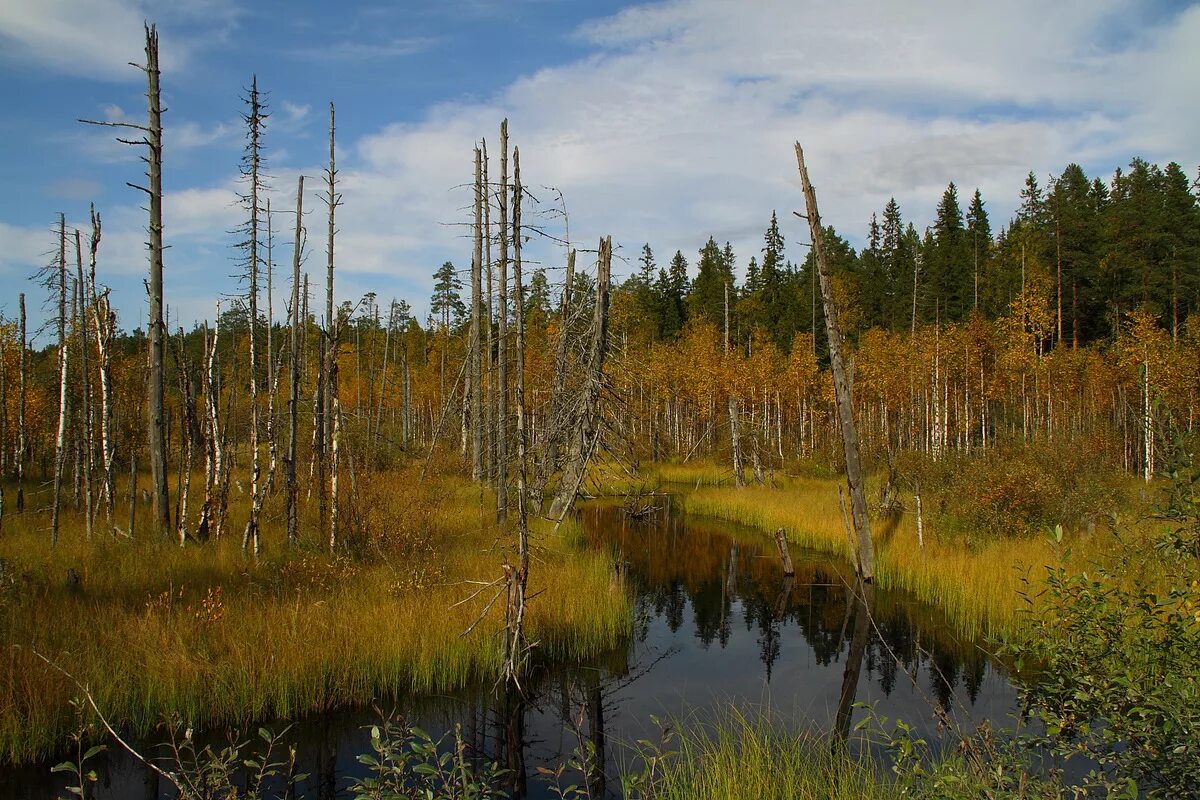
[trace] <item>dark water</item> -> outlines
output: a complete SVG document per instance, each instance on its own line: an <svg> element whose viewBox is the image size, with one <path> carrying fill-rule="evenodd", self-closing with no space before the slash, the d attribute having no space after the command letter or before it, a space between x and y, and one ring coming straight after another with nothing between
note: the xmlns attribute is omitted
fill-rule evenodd
<svg viewBox="0 0 1200 800"><path fill-rule="evenodd" d="M666 504L648 519L631 520L616 506L589 505L581 513L588 545L608 553L636 594L634 632L628 645L587 664L540 666L527 683L527 700L494 696L489 687L442 696L388 700L383 706L436 735L461 725L465 740L477 752L499 761L514 776L516 796L553 797L537 767L560 765L588 740L598 755L591 781L613 791L619 774L636 759L628 745L640 739L659 740L660 730L652 718L705 723L728 714L731 705L749 716L768 714L773 723L797 730L845 733L866 713L851 703L872 703L879 715L908 722L929 739L936 738L938 707L966 726L987 718L1005 725L1016 708L1016 695L1004 672L976 643L957 640L937 611L900 592L875 591L868 597L847 587L851 566L824 555L793 548L795 578L784 578L774 542L755 531L673 512ZM285 736L298 753L298 771L310 775L294 787L296 798L344 798L351 778L366 774L356 757L371 750L367 727L380 719L374 709L343 709L295 722ZM93 761L99 776L97 799L146 800L171 796L144 766L114 750ZM42 799L65 796L63 781L43 765L0 774L0 797ZM582 782L583 776L566 774L564 782Z"/></svg>

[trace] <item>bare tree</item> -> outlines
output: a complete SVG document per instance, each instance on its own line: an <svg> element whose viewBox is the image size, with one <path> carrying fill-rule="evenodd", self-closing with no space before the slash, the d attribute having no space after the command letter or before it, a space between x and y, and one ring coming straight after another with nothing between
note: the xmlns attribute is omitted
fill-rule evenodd
<svg viewBox="0 0 1200 800"><path fill-rule="evenodd" d="M855 425L851 387L844 364L843 345L838 318L838 311L833 294L831 271L827 259L815 192L810 182L800 144L795 142L795 152L804 196L824 311L831 366L834 380L837 409L842 435L854 526L857 534L858 572L864 582L872 582L874 570L874 550L866 499L857 432Z"/></svg>
<svg viewBox="0 0 1200 800"><path fill-rule="evenodd" d="M500 247L498 285L498 391L496 421L497 451L497 477L496 482L497 504L497 518L502 522L506 520L508 508L507 484L508 476L507 428L508 412L508 381L507 360L508 338L508 306L507 283L508 255L508 121L504 119L500 125L501 168L499 199L499 243Z"/></svg>
<svg viewBox="0 0 1200 800"><path fill-rule="evenodd" d="M16 506L19 513L24 511L24 467L28 447L26 425L27 383L27 347L25 295L22 291L19 295L19 378L18 423L16 462L16 477L17 485Z"/></svg>
<svg viewBox="0 0 1200 800"><path fill-rule="evenodd" d="M88 356L89 344L87 307L88 303L84 279L81 234L77 228L74 233L75 243L77 277L75 283L78 308L76 316L77 326L75 333L79 343L80 365L80 393L83 428L82 444L84 449L84 457L82 462L85 492L85 529L88 540L92 538L94 519L94 492L93 481L94 455L94 433L92 423L92 402Z"/></svg>
<svg viewBox="0 0 1200 800"><path fill-rule="evenodd" d="M326 349L324 375L325 379L326 429L329 437L328 448L332 462L330 466L330 496L329 541L331 550L336 546L338 520L338 448L340 436L340 401L338 383L338 352L340 333L340 324L334 313L334 250L336 227L335 217L336 209L341 204L341 195L336 192L335 121L335 108L331 101L329 109L329 165L326 171L327 238L326 319ZM322 483L322 497L324 497L324 483Z"/></svg>
<svg viewBox="0 0 1200 800"><path fill-rule="evenodd" d="M112 408L112 375L111 371L112 343L116 328L116 315L111 306L108 287L101 292L97 291L96 276L97 255L102 232L101 218L92 205L90 210L91 222L91 234L89 240L89 266L88 283L97 348L97 356L100 387L100 429L101 463L104 475L102 489L107 521L112 526L115 500L114 477L114 446Z"/></svg>
<svg viewBox="0 0 1200 800"><path fill-rule="evenodd" d="M486 366L488 390L489 394L486 405L485 445L486 455L486 474L489 485L495 485L497 474L497 456L498 426L496 415L498 408L497 378L495 373L496 363L494 356L495 343L493 322L494 302L492 260L490 187L488 177L488 161L486 140L481 140L480 144L482 171L480 182L484 193L482 200L483 214L483 238L485 251L484 258L487 286L486 341Z"/></svg>
<svg viewBox="0 0 1200 800"><path fill-rule="evenodd" d="M483 416L481 354L481 322L480 318L481 276L483 253L483 205L485 201L485 191L482 181L482 153L475 147L474 245L472 264L471 305L470 312L469 385L471 396L471 417L472 476L478 481L483 475Z"/></svg>
<svg viewBox="0 0 1200 800"><path fill-rule="evenodd" d="M514 319L516 331L515 352L515 413L517 449L518 564L515 570L507 569L510 579L508 617L509 640L507 650L506 673L510 683L517 684L521 675L524 652L524 619L529 567L529 544L527 475L528 471L526 405L524 374L525 352L521 246L522 242L521 219L522 189L520 174L519 148L513 148L512 240L513 244Z"/></svg>
<svg viewBox="0 0 1200 800"><path fill-rule="evenodd" d="M598 250L596 292L591 344L583 391L572 414L573 423L563 474L549 512L551 518L561 521L575 501L585 476L587 466L596 447L599 436L601 391L603 384L603 366L607 351L609 298L610 292L612 247L611 236L600 240Z"/></svg>
<svg viewBox="0 0 1200 800"><path fill-rule="evenodd" d="M728 410L731 438L732 457L735 485L742 489L745 485L741 443L740 404L737 395L731 390L728 396ZM727 358L730 350L730 284L726 281L724 293L724 351Z"/></svg>
<svg viewBox="0 0 1200 800"><path fill-rule="evenodd" d="M206 541L212 532L219 536L221 522L224 515L224 477L226 469L222 428L220 422L220 385L218 380L217 349L219 339L221 302L217 300L211 338L205 324L204 336L206 349L205 364L202 380L206 404L205 438L206 448L205 496L196 530L197 538L201 541Z"/></svg>
<svg viewBox="0 0 1200 800"><path fill-rule="evenodd" d="M285 467L287 495L288 544L295 545L298 541L298 490L296 472L298 428L298 409L300 398L301 365L300 328L307 321L301 316L300 283L300 272L303 244L303 207L304 175L298 177L293 258L290 339L290 366L289 433L288 454Z"/></svg>
<svg viewBox="0 0 1200 800"><path fill-rule="evenodd" d="M184 332L181 326L178 331L177 344L177 363L181 408L180 475L176 517L176 528L179 547L185 546L188 533L187 528L192 467L194 458L194 443L198 426L196 411L196 396L192 373L192 367L184 346Z"/></svg>
<svg viewBox="0 0 1200 800"><path fill-rule="evenodd" d="M247 144L241 167L242 177L249 185L242 199L250 215L245 228L247 238L243 244L247 253L246 267L248 280L250 401L251 507L242 538L242 551L252 548L255 555L260 551L259 519L267 487L262 478L261 466L258 349L258 280L260 260L259 249L261 170L262 166L261 141L267 117L257 86L257 79L254 75L246 100L250 110L242 117L247 126ZM272 357L268 348L268 361Z"/></svg>
<svg viewBox="0 0 1200 800"><path fill-rule="evenodd" d="M50 280L57 278L56 283L58 294L58 306L57 321L59 352L59 393L57 430L55 442L55 464L52 506L51 544L56 545L59 537L62 476L64 465L64 452L67 427L68 401L68 354L66 338L66 246L65 215L60 212L59 227L59 246L56 276L50 276Z"/></svg>

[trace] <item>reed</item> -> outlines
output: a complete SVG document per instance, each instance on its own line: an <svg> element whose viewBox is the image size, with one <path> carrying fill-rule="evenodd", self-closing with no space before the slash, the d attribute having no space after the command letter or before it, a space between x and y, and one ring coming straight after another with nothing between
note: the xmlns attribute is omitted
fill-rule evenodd
<svg viewBox="0 0 1200 800"><path fill-rule="evenodd" d="M306 519L301 547L287 550L282 509L272 504L264 515L264 553L257 560L240 552L240 533L247 511L243 497L231 508L230 523L223 540L184 547L143 534L131 541L102 534L87 542L81 514L67 513L58 547L51 549L41 513L6 518L0 545L0 638L6 645L0 665L0 762L18 762L46 756L62 743L76 722L70 704L79 689L33 656L34 649L71 671L84 683L109 718L138 735L170 716L202 726L299 715L386 696L451 689L494 678L501 670L502 599L469 635L463 636L496 592L492 588L463 603L480 585L498 578L512 538L492 524L488 497L462 479L444 473L421 482L408 470L370 478L377 491L365 493L345 524L357 557L331 556L320 547L315 519ZM618 646L630 632L629 594L601 555L580 551L573 531L554 533L548 526L535 529L537 563L531 573L528 630L540 659L584 659Z"/></svg>

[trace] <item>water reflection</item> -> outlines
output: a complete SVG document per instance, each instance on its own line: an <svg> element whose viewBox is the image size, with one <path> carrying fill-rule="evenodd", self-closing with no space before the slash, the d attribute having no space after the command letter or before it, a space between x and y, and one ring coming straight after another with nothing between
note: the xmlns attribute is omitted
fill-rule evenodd
<svg viewBox="0 0 1200 800"><path fill-rule="evenodd" d="M640 739L657 741L661 732L650 717L703 722L730 706L768 711L776 722L795 728L833 733L853 747L852 727L863 712L855 703L874 703L879 714L912 723L919 734L931 739L937 722L932 703L969 725L984 718L1005 721L1015 707L1015 695L1005 676L973 642L958 641L938 613L902 593L854 585L850 565L827 556L792 548L796 576L784 576L774 542L761 534L705 519L681 515L665 505L651 518L631 520L615 506L594 504L580 512L588 546L609 553L635 592L635 632L629 644L588 664L540 666L527 683L528 696L493 695L490 686L446 696L392 699L380 705L402 709L408 720L435 734L460 726L467 752L475 759L492 759L502 765L513 797L554 797L539 769L579 758L583 773L563 775L564 783L585 783L596 798L619 789L618 774L633 765L630 744ZM344 797L351 778L365 774L356 756L371 749L366 727L378 720L371 709L342 709L297 723L287 734L297 749L297 771L309 775L290 789L280 782L279 795L325 800ZM97 800L167 798L173 796L144 768L116 751L98 760ZM47 765L0 774L0 796L41 800L61 795L61 783L51 783Z"/></svg>

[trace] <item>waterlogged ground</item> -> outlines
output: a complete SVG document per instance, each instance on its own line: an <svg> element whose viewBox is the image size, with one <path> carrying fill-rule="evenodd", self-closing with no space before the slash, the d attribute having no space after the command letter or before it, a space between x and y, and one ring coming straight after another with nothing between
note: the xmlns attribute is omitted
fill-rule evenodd
<svg viewBox="0 0 1200 800"><path fill-rule="evenodd" d="M653 718L703 724L734 708L748 716L767 714L775 724L812 731L846 733L867 713L851 703L872 705L878 715L907 721L928 738L936 738L939 708L967 727L985 719L1007 726L1016 707L1016 695L1004 672L977 643L957 641L937 612L898 592L874 591L869 613L847 584L852 568L825 555L792 548L796 577L784 578L774 542L757 532L678 513L665 501L653 514L633 520L614 505L592 504L581 511L588 545L611 554L615 570L622 570L636 594L634 636L626 647L590 664L541 668L528 682L528 701L493 696L488 687L455 695L391 700L385 705L436 736L459 725L468 744L509 768L514 795L535 798L555 796L536 768L562 764L588 740L597 754L590 779L594 790L618 788L617 776L637 759L630 746L639 739L660 740L660 730ZM309 774L293 788L296 798L347 798L347 785L365 771L356 756L371 749L367 727L379 719L374 709L343 709L295 723L285 737L297 748L299 773ZM147 768L120 752L110 752L96 759L98 800L146 800L173 796ZM64 784L43 765L0 774L0 796L31 800L62 797ZM566 774L563 782L583 782L583 776Z"/></svg>

